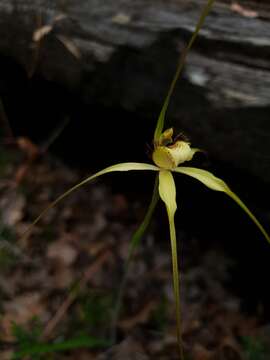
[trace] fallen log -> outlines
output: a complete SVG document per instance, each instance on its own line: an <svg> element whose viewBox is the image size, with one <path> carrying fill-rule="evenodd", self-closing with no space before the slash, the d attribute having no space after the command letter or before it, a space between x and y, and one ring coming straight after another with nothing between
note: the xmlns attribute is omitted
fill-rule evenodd
<svg viewBox="0 0 270 360"><path fill-rule="evenodd" d="M67 1L23 0L0 0L0 54L10 57L22 66L30 77L36 72L45 79L62 84L70 90L81 93L83 101L109 107L118 107L148 118L153 122L159 110L180 53L192 32L205 1L197 0L182 1L178 0L165 1L161 0L71 0ZM170 108L169 119L177 122L177 127L186 131L196 145L206 149L218 159L258 177L266 182L270 182L269 152L270 134L269 112L270 108L270 6L267 1L243 1L233 4L225 0L216 2L188 59L182 79L178 86Z"/></svg>

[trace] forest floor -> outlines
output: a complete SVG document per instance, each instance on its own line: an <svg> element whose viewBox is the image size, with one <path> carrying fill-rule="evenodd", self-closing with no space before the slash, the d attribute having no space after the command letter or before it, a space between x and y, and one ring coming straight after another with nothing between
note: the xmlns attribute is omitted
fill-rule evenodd
<svg viewBox="0 0 270 360"><path fill-rule="evenodd" d="M0 332L0 356L1 360L16 359L59 359L96 360L115 359L122 360L177 359L177 350L169 239L162 240L160 234L167 234L167 229L160 231L160 224L154 221L135 255L126 283L121 310L116 329L113 325L115 314L115 301L123 275L125 261L128 253L128 245L133 232L144 215L146 209L140 200L131 203L125 194L112 192L106 182L98 181L78 191L47 213L24 240L19 237L40 212L54 199L65 190L80 180L80 173L65 166L59 161L46 155L26 169L23 156L18 150L0 151L0 309L1 313ZM230 259L215 250L196 255L196 238L181 257L182 261L181 291L183 336L187 359L202 360L262 360L269 359L267 335L270 330L260 325L258 317L244 314L241 308L241 301L225 285L230 277ZM112 334L116 335L116 345L110 344ZM183 235L179 233L178 237L182 245Z"/></svg>

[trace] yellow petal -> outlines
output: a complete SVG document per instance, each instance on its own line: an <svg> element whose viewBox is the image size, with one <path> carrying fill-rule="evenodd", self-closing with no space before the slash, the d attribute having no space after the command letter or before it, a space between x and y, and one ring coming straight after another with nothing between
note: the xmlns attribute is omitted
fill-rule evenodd
<svg viewBox="0 0 270 360"><path fill-rule="evenodd" d="M176 310L177 331L177 335L179 350L180 359L183 359L182 332L181 329L181 314L180 291L180 285L178 265L177 245L175 228L174 219L175 212L177 208L176 199L176 190L174 180L172 175L170 171L165 170L161 170L159 174L159 193L161 198L164 202L166 206L168 216L169 224L171 245L172 259L173 281L174 294Z"/></svg>
<svg viewBox="0 0 270 360"><path fill-rule="evenodd" d="M219 178L218 178L211 173L205 170L191 167L181 167L183 166L173 169L173 171L185 174L194 178L195 178L211 189L217 191L221 191L225 192L229 191L229 188L224 181Z"/></svg>
<svg viewBox="0 0 270 360"><path fill-rule="evenodd" d="M237 195L233 192L231 190L225 182L219 178L218 178L211 173L205 170L196 168L186 167L180 167L173 169L173 171L187 175L192 177L198 180L211 189L216 191L220 191L224 192L234 200L247 214L250 218L256 225L262 233L268 242L270 243L270 238L268 234L262 225L248 208Z"/></svg>
<svg viewBox="0 0 270 360"><path fill-rule="evenodd" d="M184 162L192 160L193 156L198 150L196 149L191 148L189 143L185 141L177 141L176 143L170 146L168 146L169 151L175 163L175 167Z"/></svg>
<svg viewBox="0 0 270 360"><path fill-rule="evenodd" d="M177 208L176 199L176 190L174 180L172 175L170 171L164 170L160 170L159 175L159 193L161 198L164 202L166 205L167 210L170 215L170 216L174 216L175 212Z"/></svg>
<svg viewBox="0 0 270 360"><path fill-rule="evenodd" d="M33 227L42 217L47 211L53 207L66 197L79 188L94 179L98 177L107 173L118 171L142 170L148 170L157 171L160 169L155 166L150 164L140 163L134 163L130 162L132 163L122 163L114 165L113 165L102 170L93 175L88 177L74 186L69 189L61 195L55 200L46 208L42 211L40 215L36 218L22 236L22 239L26 237Z"/></svg>
<svg viewBox="0 0 270 360"><path fill-rule="evenodd" d="M154 163L162 169L171 170L175 168L180 164L186 161L190 161L195 153L200 150L191 148L189 143L185 141L176 141L173 145L165 146L157 146L153 152L152 158Z"/></svg>
<svg viewBox="0 0 270 360"><path fill-rule="evenodd" d="M164 146L158 146L154 151L152 157L154 163L161 168L169 170L175 168L176 166L175 162L170 152L169 151L168 147Z"/></svg>

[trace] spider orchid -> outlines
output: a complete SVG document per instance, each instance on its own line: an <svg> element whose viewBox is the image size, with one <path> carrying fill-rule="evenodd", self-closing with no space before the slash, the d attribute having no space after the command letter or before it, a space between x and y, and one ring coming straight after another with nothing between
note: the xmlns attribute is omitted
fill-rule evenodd
<svg viewBox="0 0 270 360"><path fill-rule="evenodd" d="M188 142L184 141L179 141L173 142L172 138L174 129L170 128L162 133L154 145L154 150L152 156L154 164L140 163L132 162L116 164L106 168L87 178L70 189L59 197L46 208L32 224L31 226L35 225L44 214L50 208L54 206L64 198L83 185L102 175L113 172L122 172L134 170L137 171L154 171L158 173L158 193L166 207L168 217L172 256L173 284L176 307L177 335L180 352L182 355L181 332L180 301L180 289L176 234L174 218L177 209L176 196L176 189L173 174L178 173L186 175L196 179L212 190L226 193L230 197L243 209L260 230L270 244L270 238L265 229L247 207L233 191L232 191L225 182L208 171L198 168L182 166L183 163L191 160L198 149L192 148ZM133 248L147 226L157 201L156 185L153 196L145 221L137 232L137 237L133 237Z"/></svg>
<svg viewBox="0 0 270 360"><path fill-rule="evenodd" d="M176 196L176 189L173 175L180 173L196 179L212 190L222 192L226 194L236 202L246 213L259 229L270 244L270 238L265 229L249 209L233 191L228 186L225 182L208 171L198 168L182 166L182 164L191 160L196 152L201 150L191 147L189 142L184 140L173 140L173 128L163 131L165 115L176 83L183 68L187 54L193 43L206 17L210 10L214 0L208 0L199 20L195 30L187 46L182 53L172 82L160 113L157 123L154 135L154 149L152 155L153 164L131 162L123 163L119 163L108 167L88 177L65 192L54 201L40 214L22 236L25 237L33 227L49 209L53 207L67 196L82 186L99 177L108 173L116 172L137 171L155 171L157 175L151 202L145 217L132 238L127 263L128 265L134 250L138 244L149 223L158 200L160 197L164 203L167 211L171 244L173 283L176 312L177 336L180 359L184 359L182 342L181 329L180 292L180 287L176 235L174 218L177 209Z"/></svg>

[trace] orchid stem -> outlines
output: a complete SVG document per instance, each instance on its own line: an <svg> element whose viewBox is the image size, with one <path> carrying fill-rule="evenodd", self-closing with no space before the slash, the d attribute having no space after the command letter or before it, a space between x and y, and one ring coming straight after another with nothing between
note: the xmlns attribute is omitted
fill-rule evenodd
<svg viewBox="0 0 270 360"><path fill-rule="evenodd" d="M116 300L116 304L114 310L111 327L111 337L112 343L116 343L116 335L117 323L119 318L122 305L123 301L124 290L125 290L130 270L130 266L136 249L139 245L142 238L150 222L158 201L159 200L158 187L158 176L156 176L155 183L151 200L147 211L145 216L143 220L133 235L129 246L129 250L127 259L124 268L124 273L118 292Z"/></svg>
<svg viewBox="0 0 270 360"><path fill-rule="evenodd" d="M154 134L154 141L158 141L159 138L163 130L166 112L169 105L170 100L176 84L181 74L185 64L186 58L193 44L199 33L199 32L203 25L206 18L210 11L215 0L208 0L200 16L199 20L193 33L187 45L182 52L179 60L175 74L171 83L158 118L156 128Z"/></svg>
<svg viewBox="0 0 270 360"><path fill-rule="evenodd" d="M171 244L172 258L173 281L174 294L175 302L176 320L177 326L177 336L179 351L179 356L181 360L184 360L183 346L182 337L182 323L180 295L180 278L178 264L177 248L176 235L174 219L174 216L168 215L169 217L169 224Z"/></svg>

